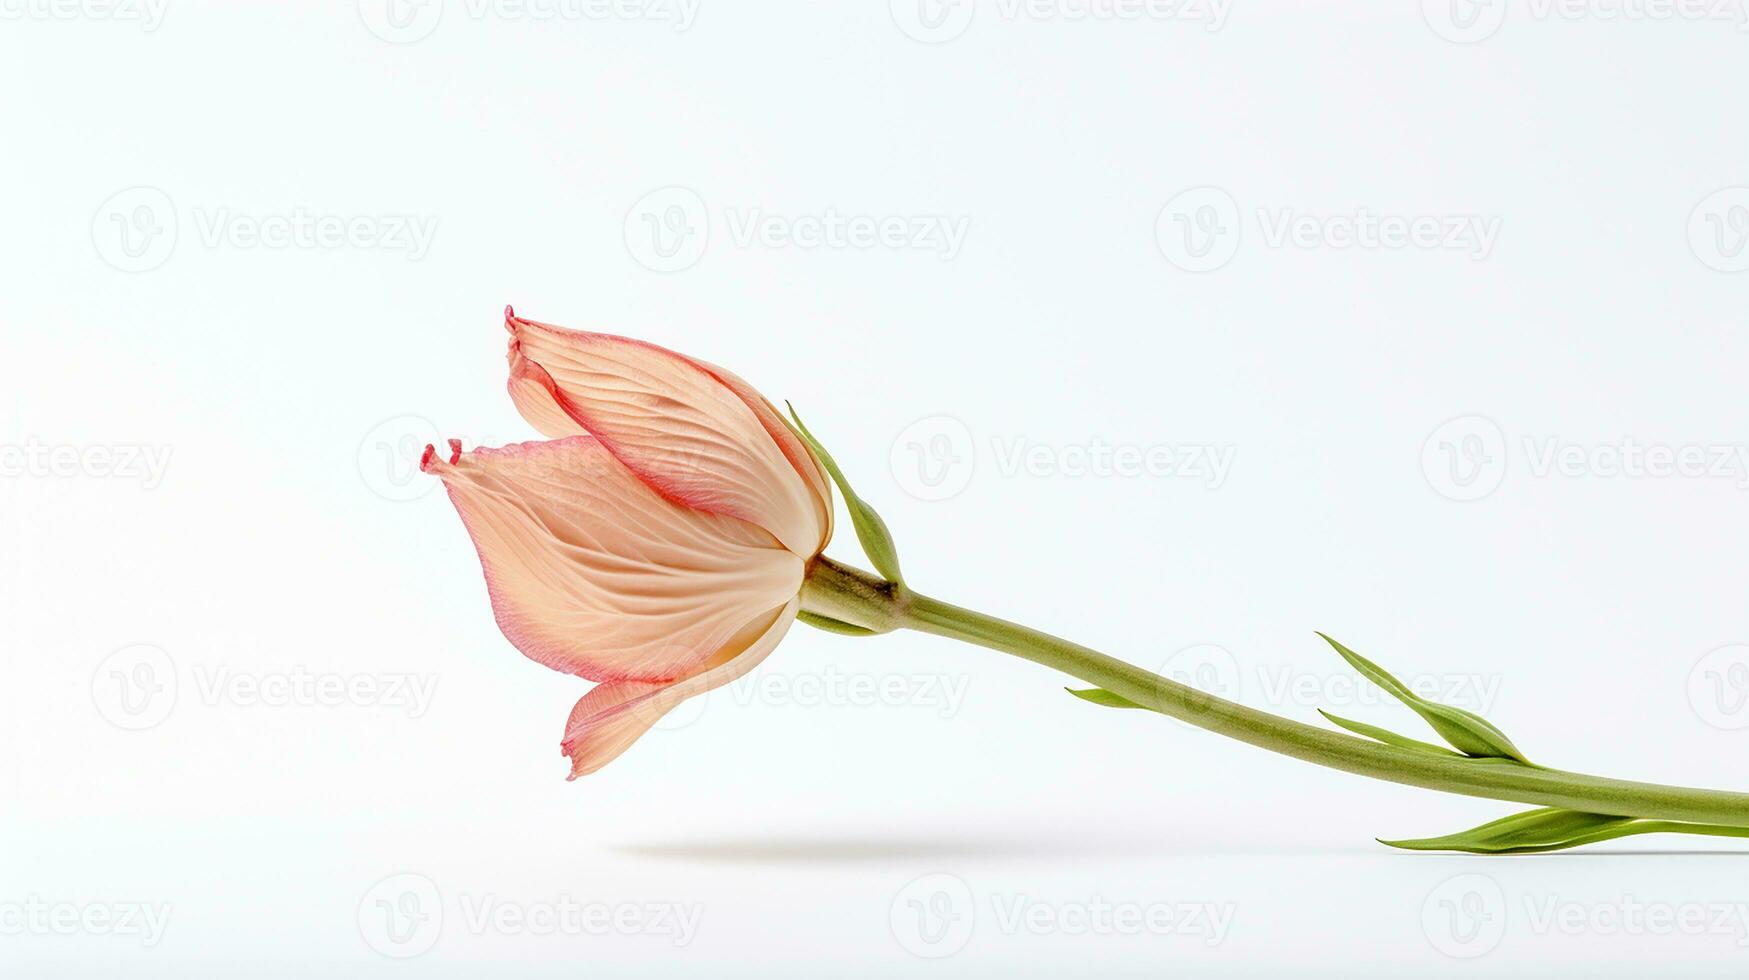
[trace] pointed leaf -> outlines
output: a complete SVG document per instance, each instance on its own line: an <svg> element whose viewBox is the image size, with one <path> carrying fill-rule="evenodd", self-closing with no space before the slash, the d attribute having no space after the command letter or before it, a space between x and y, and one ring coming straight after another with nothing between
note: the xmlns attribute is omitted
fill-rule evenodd
<svg viewBox="0 0 1749 980"><path fill-rule="evenodd" d="M798 610L797 619L806 624L826 631L844 635L859 636L877 635L875 631L806 610Z"/></svg>
<svg viewBox="0 0 1749 980"><path fill-rule="evenodd" d="M1071 694L1081 699L1092 703L1110 707L1148 710L1145 706L1138 704L1109 691L1099 688L1082 689L1064 688Z"/></svg>
<svg viewBox="0 0 1749 980"><path fill-rule="evenodd" d="M833 458L805 427L792 405L786 402L798 433L808 445L835 483L844 499L857 535L865 553L877 571L890 581L903 584L896 548L890 530L876 511L853 491L842 471Z"/></svg>
<svg viewBox="0 0 1749 980"><path fill-rule="evenodd" d="M1443 738L1456 749L1469 756L1506 758L1528 765L1529 761L1502 731L1478 715L1463 709L1430 701L1417 695L1385 670L1320 631L1319 636L1329 644L1355 669L1417 713Z"/></svg>
<svg viewBox="0 0 1749 980"><path fill-rule="evenodd" d="M1445 747L1413 739L1376 726L1344 718L1323 710L1318 709L1323 716L1337 726L1388 745L1460 758L1465 756Z"/></svg>
<svg viewBox="0 0 1749 980"><path fill-rule="evenodd" d="M1379 841L1393 847L1412 850L1452 850L1483 854L1519 854L1552 851L1629 836L1652 833L1680 833L1692 835L1749 838L1749 828L1604 815L1554 808L1542 808L1499 819L1459 833L1433 838Z"/></svg>

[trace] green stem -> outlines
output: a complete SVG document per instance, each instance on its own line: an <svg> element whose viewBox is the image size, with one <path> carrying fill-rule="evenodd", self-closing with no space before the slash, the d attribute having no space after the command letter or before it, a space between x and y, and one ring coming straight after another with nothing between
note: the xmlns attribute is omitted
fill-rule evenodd
<svg viewBox="0 0 1749 980"><path fill-rule="evenodd" d="M1207 730L1297 759L1373 778L1452 793L1604 814L1749 828L1749 794L1661 785L1587 775L1502 760L1446 756L1388 745L1287 719L1231 702L1058 637L922 595L823 557L813 563L803 592L804 608L817 615L880 633L905 628L955 639L1011 654L1084 680L1130 701Z"/></svg>

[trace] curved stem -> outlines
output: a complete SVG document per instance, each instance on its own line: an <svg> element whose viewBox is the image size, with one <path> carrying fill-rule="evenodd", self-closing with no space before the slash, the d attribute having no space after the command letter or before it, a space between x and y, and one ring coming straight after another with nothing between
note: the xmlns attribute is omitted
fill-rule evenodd
<svg viewBox="0 0 1749 980"><path fill-rule="evenodd" d="M1452 793L1605 814L1749 828L1749 794L1661 785L1594 776L1501 760L1446 756L1388 745L1287 719L1231 702L1058 637L905 590L859 570L820 557L803 591L804 607L879 632L905 627L1008 653L1082 679L1133 702L1207 730L1298 759L1373 778Z"/></svg>

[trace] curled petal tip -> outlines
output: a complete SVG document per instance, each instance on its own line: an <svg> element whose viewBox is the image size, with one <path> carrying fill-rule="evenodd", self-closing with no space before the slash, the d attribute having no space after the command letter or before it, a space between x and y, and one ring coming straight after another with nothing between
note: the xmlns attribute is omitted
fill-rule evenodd
<svg viewBox="0 0 1749 980"><path fill-rule="evenodd" d="M434 444L426 444L419 461L419 467L422 472L432 472L436 464L437 456L437 450ZM447 439L448 456L447 463L452 466L457 464L462 453L461 440L456 438Z"/></svg>
<svg viewBox="0 0 1749 980"><path fill-rule="evenodd" d="M514 332L514 323L516 316L513 306L508 303L504 309L504 320L506 329Z"/></svg>

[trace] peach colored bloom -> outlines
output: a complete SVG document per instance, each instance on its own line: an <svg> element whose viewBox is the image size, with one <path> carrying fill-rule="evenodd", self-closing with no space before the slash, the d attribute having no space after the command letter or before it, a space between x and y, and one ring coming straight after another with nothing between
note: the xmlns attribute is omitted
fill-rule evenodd
<svg viewBox="0 0 1749 980"><path fill-rule="evenodd" d="M832 534L832 501L825 476L810 450L769 403L741 379L719 368L640 341L566 329L517 317L508 307L510 394L524 418L550 440L463 453L454 439L446 458L427 446L420 468L440 476L478 551L496 620L509 641L537 663L600 682L574 706L561 744L576 777L605 766L679 702L740 678L771 653L797 615L805 570Z"/></svg>

